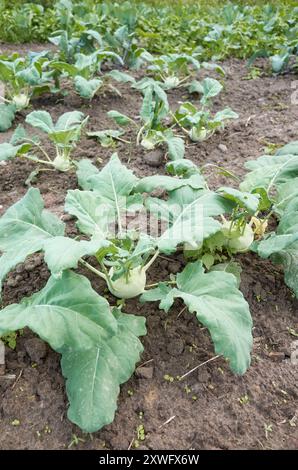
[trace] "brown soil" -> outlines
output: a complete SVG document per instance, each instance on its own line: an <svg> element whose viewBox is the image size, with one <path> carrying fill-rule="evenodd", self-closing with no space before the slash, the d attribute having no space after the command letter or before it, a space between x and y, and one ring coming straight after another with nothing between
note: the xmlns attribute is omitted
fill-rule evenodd
<svg viewBox="0 0 298 470"><path fill-rule="evenodd" d="M66 419L67 400L59 364L59 357L27 330L18 338L16 350L6 349L7 373L16 375L17 381L0 379L0 449L67 449L75 435L83 440L77 445L77 449L127 449L135 438L138 425L143 423L146 437L139 448L146 449L295 449L298 442L298 409L297 368L289 360L291 344L296 338L290 334L289 329L298 330L297 303L284 284L282 271L252 254L240 257L243 270L241 288L250 305L254 323L254 347L251 369L242 377L234 376L221 358L202 367L182 381L167 381L164 376L180 376L197 365L213 357L213 348L208 334L189 313L181 313L181 305L177 302L168 315L159 311L156 304L140 305L137 300L127 302L126 312L144 315L147 319L148 336L142 339L145 349L141 362L150 361L146 367L153 368L153 378L141 377L138 372L122 387L119 399L119 407L113 424L92 435L83 433ZM248 71L242 61L231 60L223 63L227 73L224 90L216 102L216 108L231 106L241 118L203 144L189 145L186 156L200 165L207 162L223 166L240 175L244 174L243 164L245 160L257 157L267 143L283 144L298 138L298 109L290 101L292 76L271 77L266 75L254 80L243 80ZM114 127L106 117L106 112L112 108L136 117L140 103L139 94L121 85L122 97L107 93L94 99L91 106L72 93L65 98L57 96L42 98L33 103L34 109L47 109L55 119L63 112L78 109L90 115L89 131ZM31 258L9 275L4 288L5 305L19 300L44 286L49 274L40 255ZM14 161L0 167L0 215L26 192L25 180L34 167L26 162ZM67 189L76 187L76 175L45 172L40 175L36 183L45 199L46 207L62 216L64 197ZM122 160L132 168L138 176L154 173L158 171L144 162L144 150L120 143L116 148ZM112 150L103 148L92 140L84 138L75 152L77 157L87 157L101 165L108 160ZM171 260L159 259L151 273L152 282L165 278L181 269L183 262L177 257ZM171 105L175 105L187 93L173 91L169 94ZM223 183L223 177L213 175L210 179L211 186ZM6 141L11 133L0 134L0 142ZM97 280L91 277L94 288L98 289ZM19 116L18 123L23 122L24 116Z"/></svg>

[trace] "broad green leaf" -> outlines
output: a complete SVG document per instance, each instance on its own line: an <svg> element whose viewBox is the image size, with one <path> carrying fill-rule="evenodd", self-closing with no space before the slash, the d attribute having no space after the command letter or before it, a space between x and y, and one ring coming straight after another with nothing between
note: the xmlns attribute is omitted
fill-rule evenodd
<svg viewBox="0 0 298 470"><path fill-rule="evenodd" d="M170 223L170 227L158 238L158 246L161 252L166 253L170 253L176 250L177 245L184 243L188 243L195 248L206 238L220 230L222 224L213 218L213 217L230 211L233 206L233 202L229 201L218 195L210 191L206 191L203 195L189 204L181 208L179 215L175 219L173 223Z"/></svg>
<svg viewBox="0 0 298 470"><path fill-rule="evenodd" d="M0 132L4 132L7 130L11 127L15 117L15 113L16 109L14 105L12 105L0 104Z"/></svg>
<svg viewBox="0 0 298 470"><path fill-rule="evenodd" d="M106 75L109 76L118 82L127 83L135 83L135 78L130 75L126 73L122 72L118 70L112 70Z"/></svg>
<svg viewBox="0 0 298 470"><path fill-rule="evenodd" d="M24 147L23 145L15 146L10 143L2 143L4 144L0 144L0 161L7 160L15 157ZM27 150L27 145L26 148Z"/></svg>
<svg viewBox="0 0 298 470"><path fill-rule="evenodd" d="M119 130L109 129L107 130L101 131L87 132L87 136L89 137L98 139L103 147L109 147L114 145L115 140L117 140L120 136L124 134L124 130Z"/></svg>
<svg viewBox="0 0 298 470"><path fill-rule="evenodd" d="M52 274L57 277L61 276L62 272L67 269L73 268L77 268L79 259L87 255L94 255L99 249L110 245L107 241L102 238L96 237L89 241L85 240L78 241L67 237L57 236L44 242L43 248L45 252L45 256L44 258Z"/></svg>
<svg viewBox="0 0 298 470"><path fill-rule="evenodd" d="M78 74L78 70L76 66L69 64L65 62L57 62L53 61L52 63L51 61L50 67L55 70L68 74L68 75L73 77L77 75Z"/></svg>
<svg viewBox="0 0 298 470"><path fill-rule="evenodd" d="M99 171L95 165L91 163L91 161L87 159L83 159L75 163L76 168L77 166L77 172L76 172L78 180L79 186L81 186L83 189L88 190L92 189L92 184L88 181L89 177L94 176L94 175L99 173Z"/></svg>
<svg viewBox="0 0 298 470"><path fill-rule="evenodd" d="M150 85L148 88L146 88L141 108L140 115L141 118L144 123L148 123L152 120L154 112L153 90L153 89Z"/></svg>
<svg viewBox="0 0 298 470"><path fill-rule="evenodd" d="M205 183L203 179L200 174L196 174L184 179L165 175L157 175L145 177L138 181L134 189L135 191L140 193L147 192L149 193L153 191L158 188L163 189L167 191L172 191L185 186L189 186L195 189L201 189L205 187Z"/></svg>
<svg viewBox="0 0 298 470"><path fill-rule="evenodd" d="M197 93L202 94L204 93L204 89L202 83L196 80L193 80L190 84L188 88L189 93Z"/></svg>
<svg viewBox="0 0 298 470"><path fill-rule="evenodd" d="M121 162L116 153L111 156L110 160L100 172L95 175L88 178L88 184L90 181L91 188L105 201L117 210L124 204L129 204L129 200L125 200L131 193L138 179L131 170L128 170Z"/></svg>
<svg viewBox="0 0 298 470"><path fill-rule="evenodd" d="M259 255L263 258L271 257L272 261L278 264L282 264L284 268L284 275L286 284L292 289L298 298L298 213L297 206L294 211L290 202L289 206L284 208L276 233L272 234L267 238L261 241L257 246L256 250Z"/></svg>
<svg viewBox="0 0 298 470"><path fill-rule="evenodd" d="M117 124L121 126L125 126L135 121L132 120L132 119L125 115L114 110L112 110L107 113L108 117L112 118Z"/></svg>
<svg viewBox="0 0 298 470"><path fill-rule="evenodd" d="M92 99L99 89L102 87L103 83L101 79L96 79L96 78L88 80L83 77L79 76L76 76L74 80L75 88L75 89L79 95L83 98L88 99Z"/></svg>
<svg viewBox="0 0 298 470"><path fill-rule="evenodd" d="M195 185L191 184L186 185L169 192L169 196L168 200L171 205L177 205L182 208L193 202L203 195L206 189L206 182L200 174L195 174L197 175L192 175L189 179L190 184L194 179L197 183L195 188Z"/></svg>
<svg viewBox="0 0 298 470"><path fill-rule="evenodd" d="M223 87L220 83L220 82L214 79L207 77L209 78L205 78L202 82L203 95L201 99L201 103L206 103L209 99L218 95L222 89Z"/></svg>
<svg viewBox="0 0 298 470"><path fill-rule="evenodd" d="M160 282L157 287L146 291L141 295L140 300L141 302L145 302L160 301L159 308L167 312L168 312L171 307L174 303L175 297L172 287L167 284L163 282Z"/></svg>
<svg viewBox="0 0 298 470"><path fill-rule="evenodd" d="M274 154L278 156L283 155L298 155L298 141L294 141L287 144L278 150L276 150L278 151Z"/></svg>
<svg viewBox="0 0 298 470"><path fill-rule="evenodd" d="M180 159L182 160L177 160L168 162L166 165L166 170L170 175L175 176L180 176L185 177L189 176L193 174L199 173L199 170L195 163L194 164L191 160L185 159ZM202 177L202 181L204 181L203 175Z"/></svg>
<svg viewBox="0 0 298 470"><path fill-rule="evenodd" d="M14 68L13 63L12 63L8 61L0 60L0 80L4 82L4 83L13 81L14 77Z"/></svg>
<svg viewBox="0 0 298 470"><path fill-rule="evenodd" d="M248 305L243 296L237 287L237 281L234 275L224 271L214 271L204 273L201 261L193 263L189 263L182 272L177 275L177 288L172 289L172 298L181 297L191 313L195 313L198 320L209 329L215 348L216 354L222 355L229 360L231 369L238 374L243 374L250 365L250 354L252 347L252 322ZM150 297L150 291L143 294L142 300L164 300L166 294L168 299L165 306L168 310L170 302L170 293L165 293L165 288L158 287Z"/></svg>
<svg viewBox="0 0 298 470"><path fill-rule="evenodd" d="M9 331L16 331L27 326L44 340L48 342L53 349L59 352L66 346L75 350L86 350L99 346L102 341L106 341L117 332L117 323L110 310L108 302L93 290L87 278L70 271L64 271L60 279L50 277L45 287L40 291L25 299L19 304L12 304L0 311L0 336Z"/></svg>
<svg viewBox="0 0 298 470"><path fill-rule="evenodd" d="M54 125L50 114L46 111L32 111L26 118L26 123L27 123L39 129L48 134L54 131Z"/></svg>
<svg viewBox="0 0 298 470"><path fill-rule="evenodd" d="M283 183L298 176L298 155L285 155L267 156L268 155L260 157L256 160L249 161L245 163L245 167L251 171L246 175L244 180L240 185L240 190L250 192L256 188L268 188L268 186L274 184L274 185Z"/></svg>
<svg viewBox="0 0 298 470"><path fill-rule="evenodd" d="M81 124L85 117L83 113L78 111L70 111L72 112L67 112L60 116L55 125L55 131L66 131L75 128Z"/></svg>
<svg viewBox="0 0 298 470"><path fill-rule="evenodd" d="M46 241L56 236L63 236L65 227L58 217L45 210L43 202L38 189L34 188L30 188L24 197L19 201L8 209L0 219L0 250L3 253L0 259L0 284L9 271L15 267L18 263L24 262L27 256L43 249Z"/></svg>
<svg viewBox="0 0 298 470"><path fill-rule="evenodd" d="M63 374L66 378L66 388L70 404L68 418L87 432L94 432L113 421L117 405L117 400L120 390L119 385L127 381L131 376L143 350L142 344L137 337L146 334L145 318L125 314L114 308L113 312L117 325L117 333L105 341L100 342L98 346L84 351L80 351L73 349L67 349L63 351L61 364Z"/></svg>
<svg viewBox="0 0 298 470"><path fill-rule="evenodd" d="M275 198L275 203L273 207L275 213L281 216L285 212L289 212L298 211L298 177L291 179L284 183L278 185L278 189L277 194Z"/></svg>
<svg viewBox="0 0 298 470"><path fill-rule="evenodd" d="M247 192L243 192L233 188L227 187L221 187L216 191L224 197L233 201L238 205L243 208L248 209L246 210L252 214L257 212L259 204L259 199L258 195L254 195Z"/></svg>
<svg viewBox="0 0 298 470"><path fill-rule="evenodd" d="M228 261L230 262L225 262L216 264L211 267L209 271L221 271L229 273L234 275L237 281L237 287L239 288L241 280L241 274L242 270L241 266L238 262L234 261Z"/></svg>
<svg viewBox="0 0 298 470"><path fill-rule="evenodd" d="M215 71L219 73L220 75L225 76L225 72L224 70L219 64L207 62L202 62L201 65L204 69L209 70Z"/></svg>
<svg viewBox="0 0 298 470"><path fill-rule="evenodd" d="M170 137L172 138L167 138L166 140L168 147L168 153L171 160L177 160L182 159L184 158L185 148L183 139L178 137Z"/></svg>
<svg viewBox="0 0 298 470"><path fill-rule="evenodd" d="M114 212L112 207L98 194L92 191L83 191L76 189L78 190L68 190L65 202L65 211L73 215L77 218L77 225L80 231L88 235L93 235L104 240L108 233L108 227L109 223L113 217Z"/></svg>
<svg viewBox="0 0 298 470"><path fill-rule="evenodd" d="M18 125L13 134L10 140L10 144L15 145L16 145L24 140L27 136L27 134L23 126L22 125Z"/></svg>
<svg viewBox="0 0 298 470"><path fill-rule="evenodd" d="M240 116L230 108L226 108L216 113L214 117L211 121L211 123L216 124L222 124L224 121L232 119L236 119Z"/></svg>

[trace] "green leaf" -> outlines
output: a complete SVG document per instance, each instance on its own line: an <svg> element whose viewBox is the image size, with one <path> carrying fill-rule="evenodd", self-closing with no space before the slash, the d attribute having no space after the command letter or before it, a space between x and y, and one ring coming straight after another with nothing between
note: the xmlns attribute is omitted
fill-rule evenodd
<svg viewBox="0 0 298 470"><path fill-rule="evenodd" d="M271 201L268 196L267 191L263 188L256 188L252 190L252 194L255 194L259 196L259 210L261 211L265 211L271 208Z"/></svg>
<svg viewBox="0 0 298 470"><path fill-rule="evenodd" d="M13 134L10 140L10 144L15 145L16 145L24 140L27 136L27 134L23 126L22 125L18 125Z"/></svg>
<svg viewBox="0 0 298 470"><path fill-rule="evenodd" d="M153 116L154 109L153 94L153 90L152 86L148 86L145 90L145 92L141 109L140 114L141 119L144 123L148 123L152 120Z"/></svg>
<svg viewBox="0 0 298 470"><path fill-rule="evenodd" d="M117 124L121 126L125 126L135 121L132 120L132 119L125 115L114 110L112 110L107 113L108 117L113 119Z"/></svg>
<svg viewBox="0 0 298 470"><path fill-rule="evenodd" d="M113 207L117 209L124 204L129 204L129 200L125 200L131 193L135 185L138 180L131 170L129 170L123 165L118 157L117 153L115 153L111 156L110 160L100 172L88 178L88 182L93 190L105 201Z"/></svg>
<svg viewBox="0 0 298 470"><path fill-rule="evenodd" d="M292 289L298 298L298 212L297 207L293 211L291 201L288 208L287 205L283 211L276 233L272 234L267 238L263 240L258 244L256 249L258 254L263 258L271 258L274 263L283 265L286 284Z"/></svg>
<svg viewBox="0 0 298 470"><path fill-rule="evenodd" d="M70 271L65 271L59 280L51 277L45 287L39 292L17 304L11 305L0 311L0 336L10 331L14 331L28 326L43 339L48 342L53 349L62 354L62 371L67 380L66 387L69 397L70 407L68 411L68 418L88 432L96 431L113 420L119 392L119 385L127 380L132 375L143 348L137 336L146 334L144 318L125 314L116 309L111 312L108 302L94 291L86 278Z"/></svg>
<svg viewBox="0 0 298 470"><path fill-rule="evenodd" d="M194 189L201 189L205 187L205 182L200 174L196 174L184 179L165 175L156 175L145 177L138 181L134 189L137 192L143 193L145 192L149 193L153 191L158 188L163 189L167 191L172 191L185 186L189 186Z"/></svg>
<svg viewBox="0 0 298 470"><path fill-rule="evenodd" d="M27 115L25 122L39 129L48 134L54 131L54 125L50 114L46 111L34 111Z"/></svg>
<svg viewBox="0 0 298 470"><path fill-rule="evenodd" d="M95 165L91 163L91 161L87 159L83 159L75 163L76 168L77 166L77 172L76 172L79 184L83 189L88 190L92 189L92 185L89 181L89 177L93 176L99 173L99 171Z"/></svg>
<svg viewBox="0 0 298 470"><path fill-rule="evenodd" d="M218 95L221 91L223 87L220 83L220 82L214 79L207 77L202 81L203 95L201 99L201 103L206 103L209 99Z"/></svg>
<svg viewBox="0 0 298 470"><path fill-rule="evenodd" d="M69 398L70 406L68 413L68 417L85 431L92 432L96 431L113 420L119 392L119 385L127 380L132 375L143 348L138 337L146 333L144 318L125 314L116 309L111 312L108 302L97 294L91 287L90 282L84 277L66 270L59 280L51 277L45 287L39 292L17 304L11 305L0 311L0 336L8 331L13 331L28 326L58 352L62 353L62 371L67 380L66 387Z"/></svg>
<svg viewBox="0 0 298 470"><path fill-rule="evenodd" d="M211 265L210 271L223 271L234 275L237 281L237 287L239 288L241 280L241 274L242 270L241 266L238 262L234 261L228 261L230 262L225 262L216 264L212 266Z"/></svg>
<svg viewBox="0 0 298 470"><path fill-rule="evenodd" d="M16 109L14 105L12 105L0 104L0 132L4 132L7 130L11 127L15 117L15 113Z"/></svg>
<svg viewBox="0 0 298 470"><path fill-rule="evenodd" d="M117 323L117 333L96 347L83 351L64 349L61 363L63 374L66 378L66 388L70 404L68 412L68 418L87 432L94 432L113 421L120 389L119 385L127 381L133 373L143 349L138 337L146 333L144 318L125 314L114 308L113 312Z"/></svg>
<svg viewBox="0 0 298 470"><path fill-rule="evenodd" d="M171 161L166 164L166 170L170 175L175 176L187 177L193 174L199 174L199 170L196 164L191 161L192 160L185 159L177 160ZM202 181L204 181L203 175L202 177Z"/></svg>
<svg viewBox="0 0 298 470"><path fill-rule="evenodd" d="M70 130L74 128L77 128L82 122L84 118L85 117L83 113L78 111L70 111L72 112L67 112L60 116L55 125L55 131L65 131Z"/></svg>
<svg viewBox="0 0 298 470"><path fill-rule="evenodd" d="M68 190L65 202L65 211L78 218L77 225L81 232L88 235L93 235L104 240L108 233L108 226L110 221L113 216L114 212L109 204L107 205L100 195L92 191L83 191L76 189L78 190Z"/></svg>
<svg viewBox="0 0 298 470"><path fill-rule="evenodd" d="M240 116L230 108L226 108L216 113L214 117L211 121L211 122L213 125L219 123L217 124L222 124L224 121L232 119L236 119Z"/></svg>
<svg viewBox="0 0 298 470"><path fill-rule="evenodd" d="M101 79L96 79L96 78L88 80L83 77L79 76L76 76L74 80L75 88L75 89L79 95L83 98L88 99L92 99L99 89L102 87L103 83Z"/></svg>
<svg viewBox="0 0 298 470"><path fill-rule="evenodd" d="M238 374L243 374L250 365L250 354L252 347L252 320L249 311L249 307L242 294L237 287L237 281L234 275L223 271L214 271L204 273L201 261L189 263L182 272L177 275L177 288L172 289L172 296L182 298L191 313L195 313L199 322L208 328L214 343L216 354L222 355L229 360L231 369ZM143 295L141 300L162 300L165 296L165 290L159 288L158 292L156 288L150 299L150 290ZM168 301L165 308L168 308L170 302ZM170 292L166 293L169 300Z"/></svg>
<svg viewBox="0 0 298 470"><path fill-rule="evenodd" d="M135 83L135 78L130 75L126 73L122 72L118 70L113 70L106 75L109 76L115 80L122 83Z"/></svg>
<svg viewBox="0 0 298 470"><path fill-rule="evenodd" d="M25 299L19 304L12 304L0 311L0 336L10 331L18 330L27 326L44 340L48 342L53 349L59 352L66 346L78 350L86 350L90 348L98 347L101 341L105 341L117 332L117 323L110 310L108 302L93 290L90 283L85 277L69 271L64 271L60 279L50 277L45 287L40 291Z"/></svg>
<svg viewBox="0 0 298 470"><path fill-rule="evenodd" d="M166 140L168 147L168 153L171 160L177 160L182 159L184 158L185 148L184 142L182 138L176 137L170 137L172 138L167 138Z"/></svg>
<svg viewBox="0 0 298 470"><path fill-rule="evenodd" d="M9 271L17 265L25 260L27 256L43 249L47 240L55 236L63 236L65 227L58 217L45 210L43 202L38 189L34 188L30 188L24 197L19 201L8 209L0 219L0 250L3 253L0 259L0 284Z"/></svg>
<svg viewBox="0 0 298 470"><path fill-rule="evenodd" d="M259 197L247 192L243 192L233 188L227 187L221 187L216 191L224 197L233 201L238 205L243 208L247 209L249 213L253 214L257 212L259 204Z"/></svg>
<svg viewBox="0 0 298 470"><path fill-rule="evenodd" d="M190 84L188 88L189 93L195 93L202 94L204 93L204 89L202 83L196 80L193 80Z"/></svg>
<svg viewBox="0 0 298 470"><path fill-rule="evenodd" d="M168 254L176 250L177 245L183 243L188 243L195 248L206 238L220 230L221 224L212 217L229 212L233 206L233 203L210 191L206 191L199 197L191 203L186 206L182 207L180 212L168 229L158 238L158 246L161 252Z"/></svg>
<svg viewBox="0 0 298 470"><path fill-rule="evenodd" d="M251 171L246 175L244 180L240 186L240 190L250 192L257 188L267 188L271 184L278 185L298 176L298 155L280 155L272 156L264 155L255 160L249 161L245 163L245 167Z"/></svg>
<svg viewBox="0 0 298 470"><path fill-rule="evenodd" d="M23 147L21 146L15 146L10 143L2 143L4 144L0 144L0 161L7 160L15 157L16 156L17 156L19 149Z"/></svg>
<svg viewBox="0 0 298 470"><path fill-rule="evenodd" d="M44 244L43 248L45 252L45 256L44 258L52 274L57 277L61 276L62 272L67 269L73 268L77 268L79 259L87 255L94 255L99 249L110 245L107 241L102 238L96 237L89 241L85 240L78 241L67 237L59 236L47 240Z"/></svg>
<svg viewBox="0 0 298 470"><path fill-rule="evenodd" d="M278 150L276 151L275 155L279 156L282 155L298 155L298 141L294 141L287 144Z"/></svg>
<svg viewBox="0 0 298 470"><path fill-rule="evenodd" d="M108 147L113 146L114 142L122 135L124 134L124 130L117 130L110 129L102 131L87 132L87 136L89 137L98 139L103 147Z"/></svg>
<svg viewBox="0 0 298 470"><path fill-rule="evenodd" d="M152 289L146 291L141 295L140 300L142 303L147 302L158 301L160 300L159 308L167 312L168 312L174 302L175 298L172 287L167 284L161 281L156 288Z"/></svg>
<svg viewBox="0 0 298 470"><path fill-rule="evenodd" d="M77 75L78 73L78 69L76 66L69 64L65 62L56 62L54 61L50 63L50 67L55 70L68 74L68 75L73 77Z"/></svg>

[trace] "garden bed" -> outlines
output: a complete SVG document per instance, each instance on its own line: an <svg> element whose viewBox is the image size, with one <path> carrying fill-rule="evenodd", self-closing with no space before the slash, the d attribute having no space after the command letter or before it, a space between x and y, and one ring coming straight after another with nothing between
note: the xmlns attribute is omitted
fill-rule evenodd
<svg viewBox="0 0 298 470"><path fill-rule="evenodd" d="M66 418L67 401L59 361L59 356L27 330L18 338L15 350L6 349L6 372L17 377L11 381L0 377L0 449L64 449L71 445L80 449L125 449L138 446L143 449L294 449L297 445L298 407L297 368L290 361L291 345L296 338L292 333L298 331L297 302L284 284L282 270L250 253L239 257L243 268L241 289L250 306L254 324L254 344L251 367L243 377L233 375L222 357L211 361L180 381L175 378L215 356L213 346L206 329L202 328L191 314L182 310L179 300L168 315L159 310L157 303L141 305L135 300L126 301L126 312L146 316L148 333L142 340L145 349L140 364L145 363L121 389L118 409L114 423L91 435L84 433ZM269 144L284 144L298 137L298 106L291 103L291 84L295 78L289 74L276 77L267 75L251 80L245 80L248 72L244 61L228 60L222 64L226 72L224 91L214 101L216 110L228 105L239 114L239 118L204 143L187 145L185 157L200 165L208 162L222 166L241 177L245 171L243 165L246 160L258 157ZM105 115L111 108L133 116L139 113L140 95L125 85L120 85L122 97L109 93L97 96L89 105L71 91L67 97L46 96L32 102L34 109L47 109L55 120L65 111L79 110L90 117L87 130L107 129L114 125ZM9 275L5 284L3 295L5 305L18 301L43 287L50 275L40 255L33 256ZM39 175L38 184L48 209L65 219L70 234L73 228L72 224L62 212L66 190L77 188L75 173L44 172ZM35 166L16 160L0 167L0 215L27 192L24 182ZM149 175L164 171L162 163L159 169L145 162L145 149L120 143L116 149L121 160L139 176ZM112 151L83 136L75 152L76 157L90 158L99 167L107 163ZM160 257L150 273L150 281L155 282L181 270L183 263L182 257ZM175 105L187 95L186 91L172 90L168 94L170 104ZM225 178L213 174L209 181L211 188L224 183ZM7 141L12 132L0 133L0 143ZM95 290L103 286L95 277L91 278ZM141 424L145 432L145 439L141 440L137 430ZM23 123L26 112L22 112L16 123ZM19 49L11 46L6 51ZM263 62L257 64L262 68Z"/></svg>

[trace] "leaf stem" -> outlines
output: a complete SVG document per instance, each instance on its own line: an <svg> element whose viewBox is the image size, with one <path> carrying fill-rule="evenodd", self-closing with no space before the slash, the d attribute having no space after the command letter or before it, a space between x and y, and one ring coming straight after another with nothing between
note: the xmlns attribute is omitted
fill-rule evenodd
<svg viewBox="0 0 298 470"><path fill-rule="evenodd" d="M39 159L29 155L19 155L19 157L28 159L35 162L35 163L39 163L53 166L53 163L51 161L47 161Z"/></svg>
<svg viewBox="0 0 298 470"><path fill-rule="evenodd" d="M144 271L147 271L154 262L158 256L159 254L159 250L157 250L153 256L149 261L144 267Z"/></svg>
<svg viewBox="0 0 298 470"><path fill-rule="evenodd" d="M92 272L97 275L103 279L107 282L107 278L105 274L95 268L87 262L81 258L80 257L79 261L81 264Z"/></svg>
<svg viewBox="0 0 298 470"><path fill-rule="evenodd" d="M161 283L159 282L157 283L155 283L146 285L146 289L148 288L152 288L156 287ZM176 285L176 281L160 281L163 282L169 285Z"/></svg>

